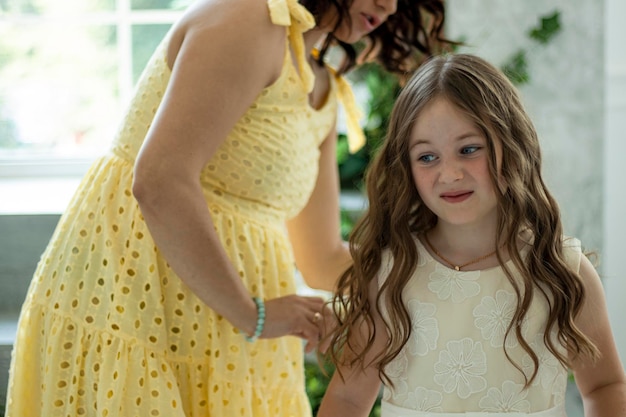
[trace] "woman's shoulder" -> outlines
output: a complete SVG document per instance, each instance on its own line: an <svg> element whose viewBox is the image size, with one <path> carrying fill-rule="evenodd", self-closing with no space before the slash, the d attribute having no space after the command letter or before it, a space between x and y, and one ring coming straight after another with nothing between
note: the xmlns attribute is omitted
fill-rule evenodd
<svg viewBox="0 0 626 417"><path fill-rule="evenodd" d="M240 33L244 32L261 30L278 31L280 26L275 23L272 14L271 1L267 0L199 0L191 5L184 13L180 21L181 27L189 29L217 29L224 30L233 26L232 30Z"/></svg>
<svg viewBox="0 0 626 417"><path fill-rule="evenodd" d="M200 0L191 5L183 14L179 21L172 27L168 49L168 63L172 68L184 44L213 62L218 59L222 62L226 60L245 63L255 62L255 65L249 65L251 71L264 73L261 69L266 67L270 78L275 78L280 71L284 56L284 48L287 36L285 28L274 24L271 18L267 0Z"/></svg>

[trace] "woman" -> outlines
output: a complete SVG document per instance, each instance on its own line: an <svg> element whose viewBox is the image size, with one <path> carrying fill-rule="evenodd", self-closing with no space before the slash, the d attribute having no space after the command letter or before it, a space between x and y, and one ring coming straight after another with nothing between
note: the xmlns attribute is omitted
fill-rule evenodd
<svg viewBox="0 0 626 417"><path fill-rule="evenodd" d="M240 0L202 0L190 7L161 43L147 66L109 154L94 163L64 215L38 267L22 311L12 365L7 410L8 417L49 416L303 416L311 413L304 389L302 337L310 350L316 347L322 330L323 299L295 296L294 263L312 288L331 289L340 273L350 264L350 256L339 236L335 121L339 96L350 115L351 138L360 138L347 84L322 63L327 49L338 43L347 53L339 74L354 66L356 54L350 45L365 37L372 41L365 52L395 72L416 67L416 50L427 56L443 25L443 7L439 1L356 0L352 1ZM312 51L320 44L319 56Z"/></svg>

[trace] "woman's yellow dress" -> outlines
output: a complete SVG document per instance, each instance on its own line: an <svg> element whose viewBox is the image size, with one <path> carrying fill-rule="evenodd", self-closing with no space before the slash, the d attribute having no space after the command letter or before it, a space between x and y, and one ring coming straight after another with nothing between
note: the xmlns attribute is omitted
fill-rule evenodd
<svg viewBox="0 0 626 417"><path fill-rule="evenodd" d="M294 336L247 343L237 329L202 303L170 268L153 241L131 191L134 160L167 87L170 74L165 55L167 47L167 36L154 54L140 80L130 106L109 153L95 162L81 183L39 263L21 313L10 373L7 417L61 417L100 416L105 417L308 416L311 412L304 388L302 341ZM220 240L251 295L269 299L297 292L294 283L295 264L284 228L285 220L297 214L306 204L317 178L319 146L335 124L338 96L346 92L345 81L333 78L331 95L321 109L312 109L307 101L314 77L305 59L301 34L314 24L312 16L295 0L268 0L269 13L275 24L285 26L288 36L282 73L274 84L263 91L203 170L200 180ZM297 58L297 67L291 61L290 46Z"/></svg>

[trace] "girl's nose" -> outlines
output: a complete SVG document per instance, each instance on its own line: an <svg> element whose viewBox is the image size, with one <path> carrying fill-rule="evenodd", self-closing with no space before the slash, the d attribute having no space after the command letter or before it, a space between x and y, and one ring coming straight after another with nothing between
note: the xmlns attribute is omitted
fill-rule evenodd
<svg viewBox="0 0 626 417"><path fill-rule="evenodd" d="M453 161L443 161L443 159L439 165L440 169L439 174L439 180L441 183L448 184L462 179L464 175L461 167Z"/></svg>

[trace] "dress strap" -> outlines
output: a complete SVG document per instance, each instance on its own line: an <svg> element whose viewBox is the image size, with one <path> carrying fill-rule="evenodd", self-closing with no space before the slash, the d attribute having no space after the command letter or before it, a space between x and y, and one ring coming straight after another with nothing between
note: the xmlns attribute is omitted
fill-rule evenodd
<svg viewBox="0 0 626 417"><path fill-rule="evenodd" d="M268 6L272 22L277 25L289 27L289 36L294 50L302 82L307 92L311 92L314 84L314 74L307 60L307 53L304 47L303 33L307 31L315 26L315 20L308 10L296 0L268 0Z"/></svg>
<svg viewBox="0 0 626 417"><path fill-rule="evenodd" d="M304 47L303 33L315 26L315 20L309 11L296 0L268 0L268 6L272 23L289 28L289 37L294 50L302 82L306 91L311 92L314 85L314 75L307 59L307 52ZM356 103L352 89L348 83L343 77L338 75L331 69L331 73L336 81L338 98L346 112L347 122L349 150L353 153L360 149L365 143L365 137L359 123L362 115Z"/></svg>
<svg viewBox="0 0 626 417"><path fill-rule="evenodd" d="M346 114L347 136L350 153L354 153L363 147L366 141L364 133L359 122L362 118L363 114L357 103L352 89L349 83L343 76L339 75L330 67L331 74L334 76L336 82L338 98Z"/></svg>

